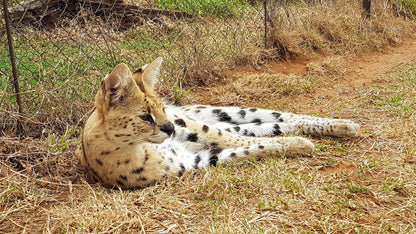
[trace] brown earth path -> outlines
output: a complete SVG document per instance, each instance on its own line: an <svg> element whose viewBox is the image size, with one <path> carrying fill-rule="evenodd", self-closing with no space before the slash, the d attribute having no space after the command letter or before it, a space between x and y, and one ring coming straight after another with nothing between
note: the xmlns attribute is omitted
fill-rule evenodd
<svg viewBox="0 0 416 234"><path fill-rule="evenodd" d="M265 106L283 111L305 112L310 111L325 113L330 113L332 109L335 99L339 100L347 98L355 98L353 94L358 95L354 90L355 88L368 86L377 84L381 76L386 73L393 70L400 65L409 63L416 60L416 40L410 38L403 41L400 46L387 48L382 51L370 52L353 59L347 57L337 56L332 56L326 57L319 55L311 56L311 58L298 58L291 61L279 61L270 63L258 68L238 67L232 69L225 72L225 82L214 83L208 87L200 87L193 90L194 95L190 95L191 103L201 103L215 105L230 105ZM233 81L245 79L249 75L265 73L272 74L292 74L302 76L309 72L309 65L313 63L317 66L324 66L327 59L334 61L338 60L341 64L334 68L337 74L330 77L323 75L324 85L318 86L315 92L301 94L296 97L291 95L279 97L279 100L274 100L271 106L266 103L259 103L255 101L249 101L244 103L234 102L230 102L222 97L227 96L226 85ZM348 117L340 115L336 117Z"/></svg>
<svg viewBox="0 0 416 234"><path fill-rule="evenodd" d="M366 54L347 62L346 67L347 70L337 84L337 87L352 87L369 85L374 83L377 77L392 70L399 65L408 63L416 60L416 40L412 39L406 39L400 46L387 48L382 51L372 52ZM261 70L278 73L289 74L295 74L297 75L306 74L308 70L307 64L314 61L314 59L299 59L292 62L275 62L268 65ZM324 59L321 57L317 57L317 63L321 63Z"/></svg>
<svg viewBox="0 0 416 234"><path fill-rule="evenodd" d="M400 46L387 48L382 51L372 52L363 55L348 62L345 66L347 70L343 75L341 79L338 79L335 87L341 88L363 86L374 84L379 76L388 72L400 65L408 63L416 60L416 40L412 39L406 39ZM292 74L299 75L306 74L308 70L307 63L314 62L321 63L325 59L321 57L318 57L314 59L298 59L291 62L274 62L267 65L263 68L259 70L252 70L253 74L255 72L266 71L274 73ZM238 73L238 69L232 71ZM234 73L234 77L239 75L237 74ZM244 68L242 72L247 72Z"/></svg>
<svg viewBox="0 0 416 234"><path fill-rule="evenodd" d="M398 47L386 49L384 52L375 52L367 54L356 60L349 63L349 72L345 75L344 80L340 82L339 86L360 86L372 84L376 81L374 80L381 75L393 70L395 68L400 65L408 63L416 60L416 40L410 39L403 42L403 44Z"/></svg>
<svg viewBox="0 0 416 234"><path fill-rule="evenodd" d="M344 70L342 74L336 75L332 81L328 80L327 83L329 85L319 87L314 93L306 95L310 98L301 99L304 100L297 103L304 106L310 106L313 108L323 108L322 113L330 113L334 108L335 103L343 102L341 100L348 100L360 98L368 94L365 93L373 89L368 87L386 83L382 78L384 74L391 72L401 65L410 63L416 61L416 40L408 39L403 42L400 46L387 48L384 51L370 52L350 61L344 61L349 59L340 57L345 63L341 66ZM337 117L348 117L351 115L348 114L344 116L342 114ZM361 110L355 110L358 112Z"/></svg>

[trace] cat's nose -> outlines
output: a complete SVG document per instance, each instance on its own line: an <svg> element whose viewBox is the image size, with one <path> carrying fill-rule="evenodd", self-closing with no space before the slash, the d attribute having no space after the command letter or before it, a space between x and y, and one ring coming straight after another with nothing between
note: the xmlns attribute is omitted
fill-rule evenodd
<svg viewBox="0 0 416 234"><path fill-rule="evenodd" d="M169 123L163 124L160 128L160 130L164 132L168 135L171 136L174 131L175 127L174 126L171 122L167 122Z"/></svg>

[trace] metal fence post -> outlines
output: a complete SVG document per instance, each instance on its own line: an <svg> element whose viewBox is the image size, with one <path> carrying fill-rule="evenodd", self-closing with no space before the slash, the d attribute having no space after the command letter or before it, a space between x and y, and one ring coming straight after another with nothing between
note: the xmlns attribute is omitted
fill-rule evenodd
<svg viewBox="0 0 416 234"><path fill-rule="evenodd" d="M22 126L21 117L23 113L22 102L20 93L20 89L18 80L18 76L16 67L15 56L14 52L13 43L10 26L9 14L8 9L7 0L3 0L3 4L4 18L5 20L7 37L9 50L9 55L12 68L12 72L13 78L12 82L15 90L15 94L16 102L18 106L18 110L19 116L17 119L17 124L18 132L21 136L23 134L23 130Z"/></svg>
<svg viewBox="0 0 416 234"><path fill-rule="evenodd" d="M363 15L365 19L370 19L371 15L371 0L363 0L362 4L363 10Z"/></svg>

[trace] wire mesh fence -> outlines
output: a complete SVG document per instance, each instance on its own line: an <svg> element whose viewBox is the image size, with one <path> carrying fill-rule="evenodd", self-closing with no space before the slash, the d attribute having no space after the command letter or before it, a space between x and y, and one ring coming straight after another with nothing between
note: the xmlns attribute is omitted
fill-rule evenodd
<svg viewBox="0 0 416 234"><path fill-rule="evenodd" d="M176 0L34 0L30 1L10 0L3 0L0 26L0 131L4 134L18 133L36 137L53 132L66 132L69 126L76 126L83 122L83 117L91 106L95 92L104 76L117 64L123 62L136 69L160 56L165 59L164 69L161 75L163 82L159 91L174 101L175 90L188 88L197 85L207 85L212 81L221 78L221 70L237 65L257 65L265 59L284 57L292 52L276 34L279 30L303 27L308 28L313 24L314 6L330 6L340 2L360 7L362 2L354 0L227 0L202 0L198 1ZM377 0L373 6L377 5L379 11L385 9L393 10L397 16L414 17L416 7L414 1L402 0L393 1ZM19 84L21 100L21 113L19 113L10 49L7 36L5 10L9 11L10 27L10 41L14 49L15 65ZM316 42L305 40L298 43L311 48L318 47Z"/></svg>

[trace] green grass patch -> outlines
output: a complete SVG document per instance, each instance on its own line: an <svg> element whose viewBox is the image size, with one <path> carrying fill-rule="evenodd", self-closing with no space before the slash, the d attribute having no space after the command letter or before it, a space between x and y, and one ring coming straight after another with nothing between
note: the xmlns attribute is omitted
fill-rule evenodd
<svg viewBox="0 0 416 234"><path fill-rule="evenodd" d="M158 7L162 9L167 9L184 11L193 15L202 16L230 17L236 16L242 8L246 5L245 1L239 0L203 0L199 1L183 0L158 0L157 3Z"/></svg>
<svg viewBox="0 0 416 234"><path fill-rule="evenodd" d="M350 192L353 193L366 193L368 191L368 187L362 184L356 185L352 184L348 184L347 186Z"/></svg>
<svg viewBox="0 0 416 234"><path fill-rule="evenodd" d="M132 70L136 69L156 58L155 54L159 53L161 57L168 51L174 51L177 47L171 43L173 36L177 35L177 31L161 35L142 30L127 31L123 37L113 37L109 40L101 38L96 41L91 39L79 41L75 40L65 40L58 38L53 38L49 33L35 32L30 35L24 33L15 37L14 48L20 89L22 94L23 107L26 113L36 113L40 110L48 110L52 108L57 112L65 110L74 102L88 103L92 101L97 88L105 75L117 64L123 62L128 64ZM0 61L0 74L6 74L0 76L0 88L2 92L1 99L3 99L1 109L9 110L15 102L13 85L7 75L13 73L7 47L1 47L0 56L5 59Z"/></svg>
<svg viewBox="0 0 416 234"><path fill-rule="evenodd" d="M416 1L412 0L396 0L397 3L403 6L404 9L406 9L414 15L416 16Z"/></svg>
<svg viewBox="0 0 416 234"><path fill-rule="evenodd" d="M390 115L401 118L406 119L414 115L416 111L416 99L414 98L416 95L415 87L416 85L416 65L411 65L400 69L400 71L391 73L386 77L391 85L388 87L377 87L378 92L375 94L368 97L366 102L372 105L374 109L383 111L387 111Z"/></svg>

